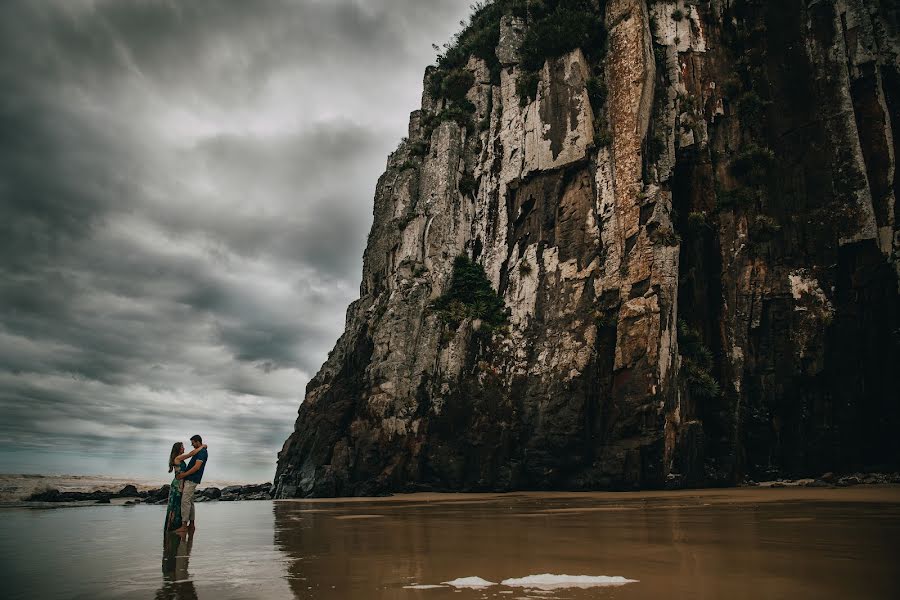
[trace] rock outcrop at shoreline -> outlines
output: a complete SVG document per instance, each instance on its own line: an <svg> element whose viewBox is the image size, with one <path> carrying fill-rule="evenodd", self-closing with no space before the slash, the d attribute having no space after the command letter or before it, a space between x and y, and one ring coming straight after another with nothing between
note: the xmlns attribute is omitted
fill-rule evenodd
<svg viewBox="0 0 900 600"><path fill-rule="evenodd" d="M765 482L757 482L750 480L743 482L741 486L750 487L760 486L776 488L801 486L806 487L834 488L843 487L851 487L859 485L883 485L900 484L900 473L856 473L844 475L838 475L829 472L818 477L794 480L790 479L781 479Z"/></svg>
<svg viewBox="0 0 900 600"><path fill-rule="evenodd" d="M27 502L42 502L57 503L94 501L100 503L107 503L114 499L131 499L134 503L155 504L167 504L169 495L170 487L167 483L160 488L140 491L133 485L127 485L117 493L97 490L90 492L80 492L74 491L64 492L54 489L44 491L33 494L26 499ZM209 487L197 490L194 501L203 502L216 500L221 501L266 500L272 499L272 483L237 485L223 488Z"/></svg>
<svg viewBox="0 0 900 600"><path fill-rule="evenodd" d="M348 308L345 331L307 389L294 430L280 452L275 482L277 498L367 495L396 491L589 490L736 485L739 481L805 477L829 471L895 470L900 462L900 405L895 377L900 358L900 242L896 158L900 152L900 65L896 6L873 0L823 2L587 0L580 2L498 0L479 7L469 26L426 73L421 109L410 116L409 136L390 157L376 188L373 224L364 258L361 297Z"/></svg>

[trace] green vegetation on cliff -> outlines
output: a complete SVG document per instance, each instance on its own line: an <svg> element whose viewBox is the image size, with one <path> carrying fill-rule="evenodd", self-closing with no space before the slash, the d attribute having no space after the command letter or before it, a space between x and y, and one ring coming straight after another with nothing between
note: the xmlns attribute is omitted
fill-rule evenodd
<svg viewBox="0 0 900 600"><path fill-rule="evenodd" d="M578 48L582 49L589 63L595 65L595 70L599 70L605 51L606 33L604 25L605 2L595 2L591 0L560 0L553 2L529 2L527 29L520 48L520 66L522 70L517 90L523 103L536 98L540 70L547 60L560 57ZM602 80L591 78L596 80L589 90L592 108L598 114L606 95Z"/></svg>
<svg viewBox="0 0 900 600"><path fill-rule="evenodd" d="M455 328L466 318L479 319L490 328L500 326L506 323L508 319L507 309L502 299L494 290L481 265L473 262L465 255L460 255L454 261L452 276L449 288L432 304L432 308L443 321Z"/></svg>
<svg viewBox="0 0 900 600"><path fill-rule="evenodd" d="M468 23L462 21L463 29L442 47L434 46L438 50L437 65L429 80L429 90L434 97L449 97L442 92L443 83L451 72L462 70L471 55L486 61L493 83L499 83L500 64L495 51L500 39L500 20L506 14L525 20L527 27L520 49L520 65L522 69L518 90L523 100L534 97L537 90L537 73L548 59L556 58L578 48L582 49L590 62L599 65L605 51L605 0L496 0L487 2L477 2L472 5L473 14Z"/></svg>
<svg viewBox="0 0 900 600"><path fill-rule="evenodd" d="M687 383L687 387L691 394L701 398L716 398L720 392L720 387L718 382L711 373L713 366L713 356L709 349L702 343L699 331L690 327L684 320L678 320L678 339L679 349L682 359L682 373Z"/></svg>
<svg viewBox="0 0 900 600"><path fill-rule="evenodd" d="M428 90L431 96L435 98L445 98L455 102L461 102L465 100L468 91L474 83L474 76L469 72L461 68L456 68L448 71L440 70L434 71L428 81Z"/></svg>
<svg viewBox="0 0 900 600"><path fill-rule="evenodd" d="M602 58L605 41L604 15L605 11L605 2L597 2L590 0L556 0L558 1L529 2L528 27L520 49L521 67L527 71L535 71L541 69L546 60L561 56L578 48L582 49L590 62L595 62Z"/></svg>
<svg viewBox="0 0 900 600"><path fill-rule="evenodd" d="M766 179L770 174L775 165L775 157L773 152L766 147L751 143L733 158L731 165L731 171L733 175L748 185L757 186L764 184Z"/></svg>
<svg viewBox="0 0 900 600"><path fill-rule="evenodd" d="M527 15L528 5L533 3L525 0L496 0L491 2L479 1L471 5L473 13L468 24L461 22L464 27L462 31L456 34L442 49L435 46L440 51L437 57L438 70L446 71L464 66L471 55L486 61L492 72L499 74L499 62L494 51L499 43L500 21L504 15L509 14L523 18Z"/></svg>

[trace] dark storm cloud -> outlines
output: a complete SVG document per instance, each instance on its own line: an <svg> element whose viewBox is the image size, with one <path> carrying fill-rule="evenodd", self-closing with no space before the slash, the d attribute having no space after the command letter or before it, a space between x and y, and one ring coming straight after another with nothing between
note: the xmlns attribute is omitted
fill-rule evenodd
<svg viewBox="0 0 900 600"><path fill-rule="evenodd" d="M0 294L0 469L16 471L24 449L45 469L74 472L95 468L155 474L160 448L199 430L217 447L218 476L259 480L271 477L275 454L290 431L306 383L341 333L346 305L357 296L362 254L372 214L372 195L387 155L405 133L408 111L417 108L423 68L434 57L429 44L446 41L467 9L465 0L138 0L8 0L0 6ZM96 456L122 445L127 440L132 464L105 462Z"/></svg>
<svg viewBox="0 0 900 600"><path fill-rule="evenodd" d="M215 136L194 146L189 152L202 165L215 165L222 188L218 193L233 199L235 204L275 201L283 206L292 206L291 211L261 212L237 221L227 215L211 215L201 207L163 208L155 217L172 231L191 232L211 231L218 238L228 239L231 251L253 256L267 255L273 258L292 260L299 256L307 257L309 264L330 275L339 274L346 278L357 277L359 255L369 224L371 199L360 193L360 182L365 181L374 189L374 179L383 165L372 161L375 155L383 158L384 146L377 132L353 123L341 122L317 125L302 134L268 137L228 135ZM294 199L302 193L307 201L298 205ZM267 181L264 190L257 187L260 180Z"/></svg>

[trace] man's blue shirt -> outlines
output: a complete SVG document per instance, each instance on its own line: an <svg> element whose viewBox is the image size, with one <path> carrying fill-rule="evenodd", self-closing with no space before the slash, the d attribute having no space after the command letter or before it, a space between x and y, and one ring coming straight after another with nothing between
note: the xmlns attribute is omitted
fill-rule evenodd
<svg viewBox="0 0 900 600"><path fill-rule="evenodd" d="M190 462L188 465L188 470L193 468L198 460L202 460L204 462L197 471L184 479L194 482L198 484L201 483L202 478L208 459L208 454L207 449L204 448L191 458Z"/></svg>

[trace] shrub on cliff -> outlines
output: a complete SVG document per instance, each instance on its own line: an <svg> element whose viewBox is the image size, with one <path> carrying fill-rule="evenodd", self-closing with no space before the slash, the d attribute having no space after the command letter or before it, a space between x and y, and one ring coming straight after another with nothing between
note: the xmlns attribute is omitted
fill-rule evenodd
<svg viewBox="0 0 900 600"><path fill-rule="evenodd" d="M466 94L473 85L475 80L473 74L461 68L457 68L449 71L435 70L430 77L428 82L429 94L434 98L445 98L455 102L461 102L466 100Z"/></svg>
<svg viewBox="0 0 900 600"><path fill-rule="evenodd" d="M716 398L720 392L720 388L718 383L708 370L704 369L689 359L685 359L683 366L685 376L689 389L693 395L703 398Z"/></svg>
<svg viewBox="0 0 900 600"><path fill-rule="evenodd" d="M495 0L491 2L477 2L472 5L473 14L468 23L461 21L463 29L442 47L434 46L437 51L437 70L429 83L433 97L441 97L441 79L448 73L462 68L471 56L486 60L493 83L499 83L500 65L495 52L499 39L501 18L508 13L527 20L528 26L520 50L522 72L532 74L541 69L547 59L558 57L581 47L590 62L598 63L603 56L606 32L604 25L605 1L587 0ZM522 100L534 97L534 85L519 90Z"/></svg>
<svg viewBox="0 0 900 600"><path fill-rule="evenodd" d="M608 89L604 80L601 77L593 76L586 81L586 87L588 94L590 103L594 114L599 114L605 105L608 94Z"/></svg>
<svg viewBox="0 0 900 600"><path fill-rule="evenodd" d="M430 150L430 144L429 140L425 139L421 139L410 143L409 148L409 155L412 157L423 157L427 155Z"/></svg>
<svg viewBox="0 0 900 600"><path fill-rule="evenodd" d="M766 178L775 164L775 158L774 154L770 149L754 144L750 144L741 151L733 160L731 164L731 170L733 175L748 184L761 184Z"/></svg>
<svg viewBox="0 0 900 600"><path fill-rule="evenodd" d="M594 55L602 52L604 37L604 29L602 25L602 16L590 1L571 0L558 2L556 9L530 23L520 48L521 66L524 70L533 71L540 69L547 59L559 57L580 47L588 55Z"/></svg>
<svg viewBox="0 0 900 600"><path fill-rule="evenodd" d="M682 374L689 390L693 395L703 398L716 398L720 392L720 385L711 373L713 366L713 357L711 352L702 342L699 331L690 327L684 320L679 319L677 324L679 349L682 359Z"/></svg>
<svg viewBox="0 0 900 600"><path fill-rule="evenodd" d="M693 234L699 234L712 229L712 224L708 214L703 211L693 211L688 214L687 226L688 231Z"/></svg>
<svg viewBox="0 0 900 600"><path fill-rule="evenodd" d="M653 229L649 235L650 241L656 244L667 246L677 246L681 241L680 237L671 226L661 226Z"/></svg>
<svg viewBox="0 0 900 600"><path fill-rule="evenodd" d="M758 241L768 241L775 237L782 227L774 218L766 215L756 215L749 225L749 232L751 237Z"/></svg>
<svg viewBox="0 0 900 600"><path fill-rule="evenodd" d="M540 81L540 73L536 72L522 72L519 76L516 82L516 90L519 97L521 106L525 106L531 101L535 101Z"/></svg>
<svg viewBox="0 0 900 600"><path fill-rule="evenodd" d="M429 114L422 120L423 136L426 139L430 137L434 129L441 123L445 121L454 121L461 127L473 132L476 127L473 118L475 108L471 102L465 101L459 105L444 109L436 114Z"/></svg>
<svg viewBox="0 0 900 600"><path fill-rule="evenodd" d="M460 178L458 186L459 192L464 196L469 196L476 192L478 188L478 184L476 178L470 173L466 172Z"/></svg>
<svg viewBox="0 0 900 600"><path fill-rule="evenodd" d="M454 261L452 276L449 288L436 300L432 303L432 309L440 316L443 321L455 328L466 318L479 319L490 328L500 326L508 321L508 312L502 299L493 289L481 265L474 263L465 255L460 255Z"/></svg>
<svg viewBox="0 0 900 600"><path fill-rule="evenodd" d="M741 88L740 80L735 76L731 76L722 83L721 88L721 93L725 98L732 99L736 98L740 92Z"/></svg>
<svg viewBox="0 0 900 600"><path fill-rule="evenodd" d="M601 112L597 112L593 122L594 138L594 143L598 148L607 146L611 144L613 140L612 134L609 128L609 124L605 115Z"/></svg>
<svg viewBox="0 0 900 600"><path fill-rule="evenodd" d="M738 101L738 111L742 121L748 126L761 122L764 118L769 106L772 104L771 101L765 100L759 96L756 92L751 91L742 95Z"/></svg>
<svg viewBox="0 0 900 600"><path fill-rule="evenodd" d="M491 72L499 74L499 62L495 53L499 40L500 20L506 13L524 18L527 13L527 0L496 0L489 2L479 1L471 5L473 13L468 23L462 21L463 30L458 33L442 48L435 46L438 51L437 64L439 69L448 70L461 67L466 64L470 55L485 60Z"/></svg>
<svg viewBox="0 0 900 600"><path fill-rule="evenodd" d="M604 25L605 2L596 3L592 0L546 0L529 3L529 24L520 48L520 66L523 72L520 81L532 81L547 60L562 56L578 48L582 49L589 62L599 63L604 55L606 31ZM589 79L589 93L592 105L596 110L602 102L605 92L595 80L593 90ZM521 86L518 91L523 104L535 97L536 83L532 86Z"/></svg>

